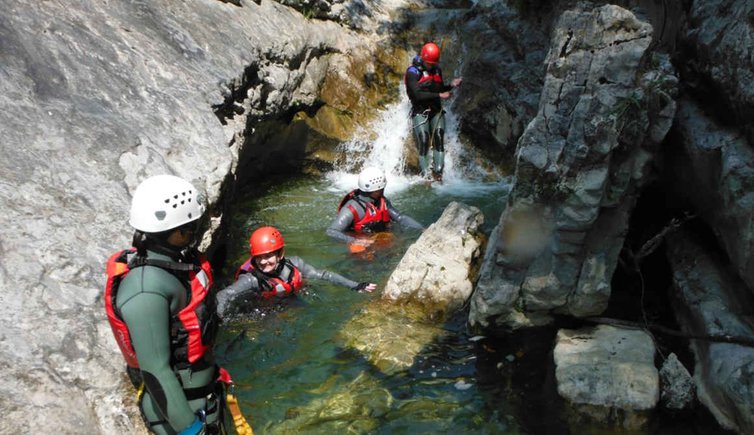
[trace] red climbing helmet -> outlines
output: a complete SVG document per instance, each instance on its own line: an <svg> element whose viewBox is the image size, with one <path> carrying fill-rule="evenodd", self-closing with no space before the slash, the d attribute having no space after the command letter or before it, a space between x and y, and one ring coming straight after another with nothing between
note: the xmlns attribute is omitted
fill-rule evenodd
<svg viewBox="0 0 754 435"><path fill-rule="evenodd" d="M420 55L421 59L425 62L429 64L434 64L438 63L440 56L440 48L434 42L429 42L424 45L421 50Z"/></svg>
<svg viewBox="0 0 754 435"><path fill-rule="evenodd" d="M279 231L274 227L270 226L267 226L256 229L249 238L250 249L250 253L252 257L276 251L283 248L285 246L283 237Z"/></svg>

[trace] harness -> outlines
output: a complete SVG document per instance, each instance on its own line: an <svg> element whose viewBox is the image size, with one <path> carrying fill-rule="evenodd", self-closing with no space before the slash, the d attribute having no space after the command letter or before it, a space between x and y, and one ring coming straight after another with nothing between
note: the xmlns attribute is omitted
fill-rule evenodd
<svg viewBox="0 0 754 435"><path fill-rule="evenodd" d="M374 203L365 201L357 194L359 189L350 192L342 199L338 208L338 213L349 200L353 200L359 204L364 210L364 214L361 218L358 212L354 206L350 204L347 206L353 215L353 228L355 232L377 232L386 231L391 220L385 197L380 197L377 208Z"/></svg>
<svg viewBox="0 0 754 435"><path fill-rule="evenodd" d="M127 326L117 311L115 303L119 286L125 276L133 269L148 265L159 267L173 273L179 272L188 273L191 294L188 304L170 319L172 363L176 367L189 366L200 360L213 344L219 323L214 306L214 298L208 293L213 280L209 261L201 255L196 264L153 259L143 256L136 255L136 249L132 248L114 253L108 260L106 267L107 280L105 292L105 307L109 322L115 338L128 367L139 368L138 361Z"/></svg>
<svg viewBox="0 0 754 435"><path fill-rule="evenodd" d="M247 261L240 266L236 274L236 280L242 273L251 273L257 280L259 284L262 298L266 299L270 299L276 296L280 297L289 295L299 291L303 288L303 279L300 271L290 260L284 259L281 264L277 276L271 276L264 273L256 268L251 257Z"/></svg>

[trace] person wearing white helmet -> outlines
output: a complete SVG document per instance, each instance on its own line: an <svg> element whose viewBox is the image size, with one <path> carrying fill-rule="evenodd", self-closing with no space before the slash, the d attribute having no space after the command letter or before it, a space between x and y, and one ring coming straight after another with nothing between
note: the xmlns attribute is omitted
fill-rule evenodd
<svg viewBox="0 0 754 435"><path fill-rule="evenodd" d="M223 428L224 399L212 350L219 321L216 312L215 294L211 292L212 274L209 262L191 247L198 234L200 221L205 211L204 199L198 190L188 181L172 175L158 175L145 180L136 189L132 199L129 224L134 228L133 248L115 252L108 261L105 306L112 330L126 362L128 374L140 390L139 403L147 427L156 434L176 434L219 433Z"/></svg>
<svg viewBox="0 0 754 435"><path fill-rule="evenodd" d="M423 230L424 228L421 224L409 216L399 213L383 195L387 181L384 172L380 169L373 167L367 167L362 170L358 178L358 188L346 194L339 204L337 216L325 232L331 237L347 242L353 246L365 247L374 243L374 238L360 237L358 235L388 231L392 222L396 222L406 227Z"/></svg>

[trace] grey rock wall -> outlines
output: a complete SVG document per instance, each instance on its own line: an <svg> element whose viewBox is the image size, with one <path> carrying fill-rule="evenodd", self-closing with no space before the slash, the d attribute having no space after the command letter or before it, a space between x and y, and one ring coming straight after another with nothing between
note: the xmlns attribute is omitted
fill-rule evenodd
<svg viewBox="0 0 754 435"><path fill-rule="evenodd" d="M708 249L691 234L686 232L680 232L671 236L667 243L667 250L673 273L674 291L673 308L682 330L690 336L718 336L751 337L754 333L751 322L754 311L754 299L737 276L730 271L715 252ZM752 433L754 429L754 348L731 343L702 340L690 340L695 359L694 376L698 398L708 408L722 426L742 434Z"/></svg>
<svg viewBox="0 0 754 435"><path fill-rule="evenodd" d="M676 146L672 150L673 159L668 159L666 180L674 196L690 203L698 215L710 228L741 278L745 281L751 293L754 288L754 236L752 224L754 217L754 153L746 139L739 130L722 126L697 103L689 99L680 99L676 123Z"/></svg>
<svg viewBox="0 0 754 435"><path fill-rule="evenodd" d="M754 14L754 3L746 1L726 0L694 0L689 4L688 26L681 38L683 60L679 64L683 71L689 88L712 108L716 109L716 119L742 130L750 143L754 145L754 123L750 122L754 115L754 58L751 54L751 48L754 43L754 23L751 18Z"/></svg>
<svg viewBox="0 0 754 435"><path fill-rule="evenodd" d="M331 61L349 50L369 52L363 39L331 22L307 21L300 13L271 1L220 2L215 0L115 2L43 2L12 0L4 2L0 22L0 133L4 158L0 162L0 220L6 223L0 230L0 310L6 321L0 339L0 410L3 414L2 433L134 433L145 432L123 373L123 363L107 325L100 296L104 286L104 262L110 253L131 244L127 216L131 190L148 175L170 173L185 177L206 191L212 209L211 227L216 227L223 216L217 202L226 180L234 177L240 144L232 139L242 130L252 106L271 118L289 109L293 101L313 100ZM216 116L236 99L254 101L233 117Z"/></svg>
<svg viewBox="0 0 754 435"><path fill-rule="evenodd" d="M652 27L626 10L616 6L584 7L564 12L553 30L547 62L547 72L537 115L528 125L517 146L515 180L505 211L491 237L471 304L470 323L485 326L492 324L512 328L547 323L552 312L583 316L598 314L606 308L610 292L610 282L637 194L652 176L651 165L660 143L669 129L674 115L677 80L667 59L648 50L652 37Z"/></svg>

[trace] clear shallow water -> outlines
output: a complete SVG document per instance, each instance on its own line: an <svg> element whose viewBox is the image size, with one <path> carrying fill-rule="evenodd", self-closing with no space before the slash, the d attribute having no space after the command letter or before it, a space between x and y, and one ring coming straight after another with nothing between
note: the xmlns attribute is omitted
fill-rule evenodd
<svg viewBox="0 0 754 435"><path fill-rule="evenodd" d="M484 433L514 433L515 420L500 401L490 402L475 380L478 342L470 341L461 318L440 326L454 333L429 344L408 370L389 375L380 372L355 351L344 347L338 332L364 307L375 302L379 294L359 294L327 283L311 281L303 295L278 312L242 316L227 325L217 350L224 366L230 370L237 382L239 398L257 433L294 432L330 433L350 430L359 433L423 433L433 431L465 432L473 428ZM231 226L232 242L226 268L218 275L220 285L229 283L235 268L246 259L248 234L259 225L273 224L281 230L286 242L286 254L299 256L312 265L337 272L359 281L373 281L382 287L407 248L420 234L414 230L397 230L395 244L376 252L371 262L349 254L344 244L325 236L325 229L335 216L337 205L345 191L327 178L302 177L264 187L253 197L240 199ZM456 199L478 207L486 214L484 227L487 232L496 224L508 187L505 182L483 184L458 181L430 187L423 183L406 183L389 195L397 209L428 225L438 218L447 204ZM322 417L340 406L348 408L338 415ZM345 391L357 397L331 399ZM322 405L323 400L335 400L332 404Z"/></svg>

